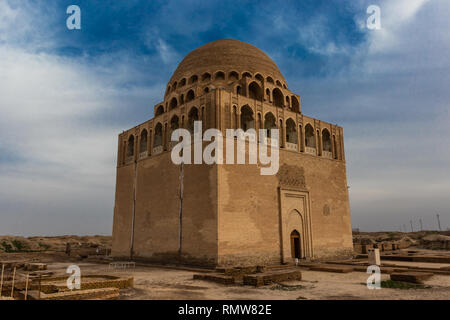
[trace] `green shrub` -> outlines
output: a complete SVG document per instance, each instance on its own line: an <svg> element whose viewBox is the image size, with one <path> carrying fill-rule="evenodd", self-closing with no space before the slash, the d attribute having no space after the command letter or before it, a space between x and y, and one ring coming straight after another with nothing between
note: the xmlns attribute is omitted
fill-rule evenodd
<svg viewBox="0 0 450 320"><path fill-rule="evenodd" d="M5 241L2 241L1 244L4 248L5 252L9 253L14 252L13 248L10 244Z"/></svg>
<svg viewBox="0 0 450 320"><path fill-rule="evenodd" d="M18 252L25 252L29 250L30 249L28 244L18 240L15 239L11 241L11 242L16 249L15 251Z"/></svg>

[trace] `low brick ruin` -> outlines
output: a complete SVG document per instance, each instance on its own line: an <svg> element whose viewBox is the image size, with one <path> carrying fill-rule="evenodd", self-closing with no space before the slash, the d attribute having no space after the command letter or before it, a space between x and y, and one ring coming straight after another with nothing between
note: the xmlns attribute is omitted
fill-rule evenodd
<svg viewBox="0 0 450 320"><path fill-rule="evenodd" d="M216 268L215 273L194 274L193 278L197 280L203 280L215 282L220 284L231 285L236 284L256 286L261 286L284 281L301 280L301 273L299 269L286 266L247 266L243 267Z"/></svg>
<svg viewBox="0 0 450 320"><path fill-rule="evenodd" d="M423 281L430 279L433 275L433 273L417 272L403 272L399 273L392 273L389 278L393 281L397 281L413 283L422 284L425 282Z"/></svg>

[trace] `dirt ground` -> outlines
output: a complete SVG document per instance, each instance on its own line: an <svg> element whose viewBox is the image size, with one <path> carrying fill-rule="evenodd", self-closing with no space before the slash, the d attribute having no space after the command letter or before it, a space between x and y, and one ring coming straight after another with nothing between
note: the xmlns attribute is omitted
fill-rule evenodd
<svg viewBox="0 0 450 320"><path fill-rule="evenodd" d="M403 299L414 300L418 299L441 300L450 300L450 275L435 275L429 280L424 283L432 288L422 289L394 289L384 288L377 290L369 290L366 285L368 274L362 272L336 273L302 270L302 281L284 282L292 288L284 287L276 284L258 288L239 285L227 286L201 280L193 280L193 274L198 272L161 267L138 266L134 269L110 270L106 264L80 262L76 264L81 268L82 275L95 274L108 274L120 276L134 276L134 288L121 290L120 299L127 300L142 300L146 299L179 300L207 299L216 300L240 299L257 300L261 299L276 300L315 299L338 300L396 299ZM60 275L64 275L66 269L72 262L56 262L48 266L48 270ZM388 280L390 275L382 274L380 280Z"/></svg>
<svg viewBox="0 0 450 320"><path fill-rule="evenodd" d="M411 289L407 290L382 288L378 290L369 290L366 285L368 275L362 272L355 272L343 274L302 270L302 281L287 282L286 285L301 286L287 289L276 284L260 288L245 286L225 286L205 281L192 279L194 272L187 271L156 268L139 267L133 272L125 271L119 272L135 277L135 288L124 291L121 296L122 299L212 299L220 300L233 299L281 299L285 300L300 299L329 299L333 300L386 299L450 299L450 276L435 276L425 283L433 287L429 289ZM390 275L382 275L382 280L388 280Z"/></svg>
<svg viewBox="0 0 450 320"><path fill-rule="evenodd" d="M378 290L368 290L366 283L369 275L364 272L339 273L312 271L300 268L302 272L302 280L271 285L257 288L249 286L236 285L228 286L202 280L193 280L193 276L198 270L185 269L145 265L138 265L135 269L115 270L109 268L107 263L97 263L80 260L77 256L69 257L62 251L48 251L44 252L0 252L0 262L8 261L39 262L48 264L48 272L53 272L54 276L69 276L66 272L67 267L74 264L80 266L82 275L113 275L127 277L134 277L134 288L120 290L120 299L127 300L159 299L176 300L208 299L215 300L242 299L251 300L266 299L270 300L275 299L289 300L302 299L352 300L371 299L403 299L450 300L450 275L435 275L425 282L426 288L416 289L398 289L382 288ZM409 266L432 268L450 267L450 264L438 263L394 261L382 261L382 265ZM404 251L412 250L439 255L450 255L450 251L442 250L431 250L412 247ZM389 274L381 274L381 280L389 280ZM19 271L18 277L25 277L24 271Z"/></svg>

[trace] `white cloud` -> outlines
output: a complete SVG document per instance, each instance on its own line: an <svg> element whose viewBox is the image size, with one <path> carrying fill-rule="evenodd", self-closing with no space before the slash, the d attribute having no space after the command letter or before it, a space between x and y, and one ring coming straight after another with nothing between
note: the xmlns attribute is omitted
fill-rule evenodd
<svg viewBox="0 0 450 320"><path fill-rule="evenodd" d="M161 58L165 64L172 64L178 60L178 55L166 42L161 39L157 39L156 47L158 51Z"/></svg>
<svg viewBox="0 0 450 320"><path fill-rule="evenodd" d="M157 94L155 88L130 86L124 88L123 84L139 78L140 74L132 66L118 63L116 58L114 69L110 67L112 57L105 56L97 59L95 66L83 57L71 59L37 51L42 44L51 49L52 43L22 41L29 36L31 20L27 20L30 8L11 9L7 2L0 2L0 40L0 78L0 148L1 152L0 183L0 234L11 233L33 234L90 233L110 233L113 215L117 136L124 127L106 119L102 121L101 116L123 113L124 117L133 111L132 106L147 104L148 99ZM149 118L152 109L149 103ZM33 12L38 15L36 6ZM84 222L80 227L81 216Z"/></svg>
<svg viewBox="0 0 450 320"><path fill-rule="evenodd" d="M393 50L403 46L398 44L400 44L413 38L415 35L407 30L412 31L411 25L417 23L415 20L419 11L430 2L427 0L401 0L391 1L387 0L382 2L380 7L381 11L380 15L381 21L381 29L370 32L371 39L370 44L370 51L373 53L379 53L388 50ZM427 25L427 20L422 23L419 25Z"/></svg>

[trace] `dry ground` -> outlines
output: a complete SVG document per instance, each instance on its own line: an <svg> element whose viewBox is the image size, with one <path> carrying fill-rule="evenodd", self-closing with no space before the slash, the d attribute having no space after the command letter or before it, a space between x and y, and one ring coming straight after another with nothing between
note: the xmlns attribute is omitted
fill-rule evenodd
<svg viewBox="0 0 450 320"><path fill-rule="evenodd" d="M134 277L134 288L121 291L120 299L132 300L155 299L181 300L200 299L224 300L231 299L248 299L252 300L265 299L324 299L339 300L344 299L348 300L375 299L426 299L435 300L439 299L450 300L450 276L444 275L436 275L425 283L433 288L425 289L392 289L384 288L377 290L369 290L366 285L368 275L363 272L353 272L345 274L302 270L303 280L286 283L285 284L297 287L287 288L277 285L273 285L257 288L239 285L227 286L200 280L193 280L194 271L158 267L138 266L134 269L120 270L109 270L107 265L103 264L80 262L79 265L83 274L109 274ZM59 274L64 274L65 270L70 263L58 262L48 266L49 270ZM389 280L389 275L382 274L382 280Z"/></svg>
<svg viewBox="0 0 450 320"><path fill-rule="evenodd" d="M354 272L343 274L337 273L302 270L303 280L295 282L284 283L295 287L285 287L276 284L259 288L238 285L226 286L201 280L193 280L193 274L199 271L177 269L151 266L138 266L133 270L109 270L107 264L86 262L86 260L81 260L76 256L68 257L64 254L65 242L70 241L74 247L84 248L109 247L110 237L79 237L63 236L61 237L37 237L24 239L15 237L0 237L3 242L12 245L17 245L17 241L23 241L26 246L21 249L39 249L26 252L15 251L9 252L0 250L0 261L42 262L48 264L48 271L54 272L55 276L68 275L64 272L68 266L74 264L79 265L83 274L109 274L127 276L133 276L135 285L132 289L121 290L120 299L179 299L183 300L196 299L213 299L217 300L236 299L384 299L450 299L450 275L435 275L424 284L432 287L425 289L393 289L383 288L379 290L369 290L365 284L369 275L363 272ZM413 263L414 265L424 267L450 267L450 264L422 263ZM440 250L432 250L413 248L417 251L448 255L450 251ZM413 262L385 261L385 264L394 264L400 266L411 264ZM390 279L388 274L381 274L382 280Z"/></svg>

